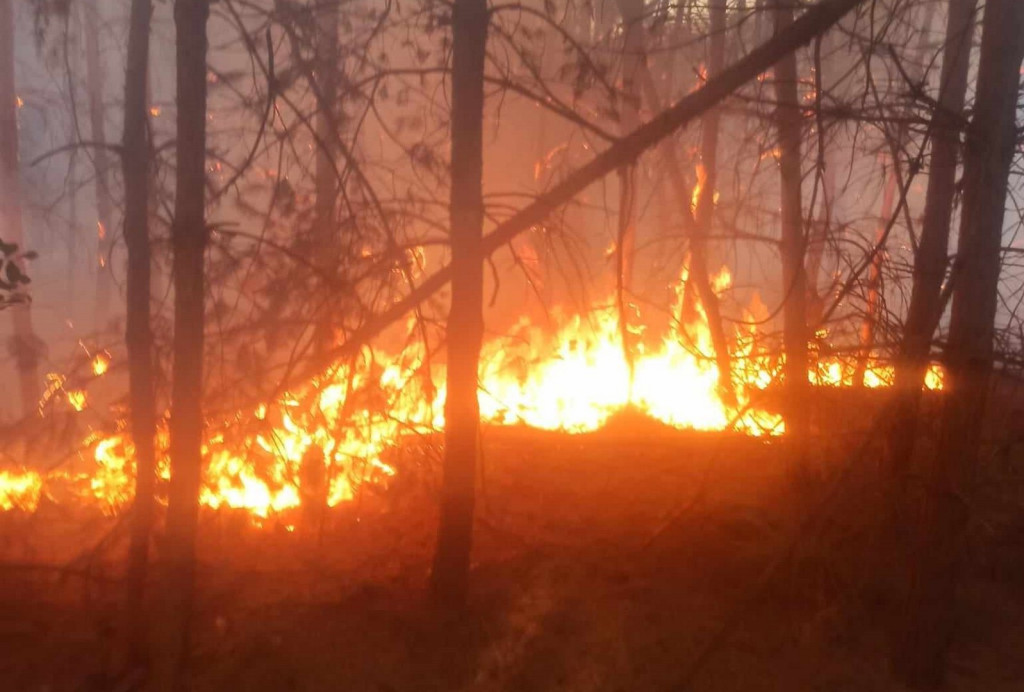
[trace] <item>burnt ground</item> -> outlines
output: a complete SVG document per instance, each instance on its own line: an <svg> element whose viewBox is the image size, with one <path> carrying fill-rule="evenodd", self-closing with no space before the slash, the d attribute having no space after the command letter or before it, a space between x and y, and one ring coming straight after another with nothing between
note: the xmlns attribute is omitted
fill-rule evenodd
<svg viewBox="0 0 1024 692"><path fill-rule="evenodd" d="M848 463L867 421L864 407L843 400L825 408L819 418L834 429L820 437L808 455L822 479L794 484L786 444L721 434L681 432L626 414L598 433L576 436L512 428L486 430L470 605L457 617L432 611L424 597L436 518L437 446L431 438L411 444L394 459L401 472L394 486L331 512L321 528L308 518L292 533L272 521L259 530L232 513L203 513L192 666L196 691L622 690L714 690L890 690L885 652L899 605L899 564L880 549L875 474L880 444ZM118 592L117 571L125 534L116 521L46 504L33 516L0 515L0 689L33 692L89 689L109 650ZM963 584L961 626L953 648L950 690L1024 690L1024 514L1021 510L1024 449L998 444L986 456ZM798 519L828 496L822 520L800 529ZM76 554L80 558L61 572L41 565L63 564Z"/></svg>

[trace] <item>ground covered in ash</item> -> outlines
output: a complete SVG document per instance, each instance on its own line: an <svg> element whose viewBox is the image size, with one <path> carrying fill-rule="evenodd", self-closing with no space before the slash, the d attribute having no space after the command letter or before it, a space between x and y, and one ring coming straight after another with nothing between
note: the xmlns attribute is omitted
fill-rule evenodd
<svg viewBox="0 0 1024 692"><path fill-rule="evenodd" d="M576 436L515 428L487 429L469 608L458 616L433 611L425 596L436 518L438 440L422 439L395 456L400 475L392 487L331 511L324 520L299 516L294 532L271 520L258 529L245 516L207 512L202 516L199 579L191 666L196 691L608 690L889 690L886 655L893 618L899 612L898 575L879 547L875 475L880 446L850 459L860 431L849 426L817 440L808 456L822 478L794 484L787 444L716 433L679 432L626 413L597 433ZM93 689L111 647L125 531L118 521L44 505L34 516L0 515L0 689L31 692ZM1021 517L1021 450L1006 446L988 455L977 527L972 531L963 597L963 623L954 647L950 690L1024 690L1024 521ZM798 521L820 505L827 508L814 523Z"/></svg>

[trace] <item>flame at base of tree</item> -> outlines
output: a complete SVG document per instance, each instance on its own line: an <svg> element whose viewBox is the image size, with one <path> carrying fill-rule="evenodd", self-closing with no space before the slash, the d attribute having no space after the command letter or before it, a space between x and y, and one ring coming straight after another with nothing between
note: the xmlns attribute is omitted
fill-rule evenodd
<svg viewBox="0 0 1024 692"><path fill-rule="evenodd" d="M481 357L479 402L485 422L579 433L598 429L614 414L630 406L668 425L683 429L734 430L753 436L778 435L785 431L781 416L752 404L752 397L769 386L781 370L782 357L768 353L759 343L753 318L736 329L731 353L733 393L723 395L709 330L700 307L689 325L673 324L661 338L653 339L638 316L629 318L635 339L631 369L622 347L619 314L610 304L586 314L552 314L557 330L544 329L523 318L504 337L486 342ZM245 509L256 522L300 507L311 494L303 479L318 478L323 487L316 496L331 507L352 500L363 484L383 485L398 472L387 462L388 454L410 436L434 433L444 428L444 363L431 361L422 342L414 341L399 353L367 348L353 361L336 364L299 390L222 421L209 421L204 452L207 461L200 501L205 507ZM93 432L81 444L81 454L92 462L90 472L0 470L0 510L34 511L43 496L62 502L67 498L100 506L105 512L116 513L131 501L134 484L133 448L123 421L114 433ZM856 369L855 359L817 358L807 376L817 386L850 386ZM868 387L888 386L892 380L892 366L871 362L862 383ZM169 476L167 427L158 431L158 474L165 482ZM75 390L65 393L66 404L78 412L86 406L85 393ZM933 366L925 384L929 389L942 389L941 372ZM728 288L730 277L725 269L714 280L716 292ZM675 315L680 313L685 272L678 285Z"/></svg>

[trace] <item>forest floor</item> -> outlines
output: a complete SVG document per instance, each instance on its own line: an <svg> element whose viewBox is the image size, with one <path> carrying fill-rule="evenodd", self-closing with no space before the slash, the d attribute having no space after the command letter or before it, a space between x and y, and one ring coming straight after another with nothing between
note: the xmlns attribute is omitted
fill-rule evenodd
<svg viewBox="0 0 1024 692"><path fill-rule="evenodd" d="M402 452L393 488L331 511L321 527L301 523L293 533L271 522L259 529L243 516L204 512L192 659L193 690L211 691L581 690L820 690L832 692L896 690L887 673L888 636L899 610L898 575L879 549L874 478L881 444L852 456L865 424L819 437L807 456L822 479L794 484L787 444L716 433L679 432L627 413L592 435L570 435L517 428L486 429L470 605L459 617L433 612L425 597L436 518L436 444L428 439ZM33 517L0 516L0 689L18 692L93 690L109 650L116 613L120 551L116 519L70 516L57 507L43 507ZM951 690L1024 690L1024 521L1021 452L1010 447L990 455L965 569L959 630L952 654ZM111 540L64 572L38 565L63 563L106 534ZM809 526L797 520L809 512L820 518Z"/></svg>

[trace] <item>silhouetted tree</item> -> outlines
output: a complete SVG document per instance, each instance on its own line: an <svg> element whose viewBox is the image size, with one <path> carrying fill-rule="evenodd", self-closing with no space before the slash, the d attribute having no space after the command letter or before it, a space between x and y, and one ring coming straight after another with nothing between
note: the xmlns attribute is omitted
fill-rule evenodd
<svg viewBox="0 0 1024 692"><path fill-rule="evenodd" d="M102 21L97 3L84 3L82 10L85 38L86 79L92 142L96 145L91 150L95 178L94 182L97 219L96 302L95 306L96 326L101 329L109 315L111 299L115 289L110 259L113 242L113 213L110 186L110 156L106 146L107 142L105 122L104 81L105 68L102 61L100 39Z"/></svg>
<svg viewBox="0 0 1024 692"><path fill-rule="evenodd" d="M937 689L945 680L948 650L956 629L957 582L965 530L968 522L973 468L977 461L993 357L1003 222L1010 169L1017 144L1016 120L1021 66L1024 55L1024 4L1017 0L987 0L985 8L974 112L965 138L963 207L953 279L954 287L949 336L945 354L947 393L942 413L939 445L925 472L926 492L919 524L904 632L893 661L895 671L911 688Z"/></svg>
<svg viewBox="0 0 1024 692"><path fill-rule="evenodd" d="M202 405L204 326L204 254L207 242L205 214L206 165L207 47L206 25L209 13L208 0L176 0L174 7L176 29L177 159L174 214L172 232L174 287L174 331L170 429L171 472L164 548L165 580L161 592L163 610L159 626L160 647L155 660L155 686L163 692L178 692L186 686L188 636L194 592L196 531L202 464Z"/></svg>
<svg viewBox="0 0 1024 692"><path fill-rule="evenodd" d="M807 391L808 387L807 365L806 282L804 262L806 246L803 223L801 156L802 120L797 90L798 80L796 54L790 53L775 66L775 86L778 102L775 112L775 123L778 135L778 161L780 177L782 234L780 249L782 257L783 333L785 356L784 381L787 394L786 423L788 433L802 450L802 442L808 433ZM793 22L793 6L784 0L771 0L776 35Z"/></svg>
<svg viewBox="0 0 1024 692"><path fill-rule="evenodd" d="M124 237L128 252L126 326L126 343L128 351L130 418L136 468L135 494L126 581L124 634L126 663L133 666L142 663L146 656L145 644L148 636L144 605L149 559L149 546L155 508L156 464L155 460L156 408L154 385L154 358L150 308L152 259L149 233L151 162L148 132L147 79L149 64L149 41L152 10L151 0L133 0L131 6L125 79L124 121L121 162L124 182Z"/></svg>
<svg viewBox="0 0 1024 692"><path fill-rule="evenodd" d="M890 440L887 481L895 499L904 497L909 461L916 434L916 424L923 379L927 368L932 337L939 320L941 308L941 286L946 274L950 226L956 190L956 175L969 66L977 0L950 0L944 45L937 107L934 111L930 125L931 151L923 218L918 248L914 260L912 292L900 351L895 370L895 384L900 400Z"/></svg>
<svg viewBox="0 0 1024 692"><path fill-rule="evenodd" d="M4 240L19 247L24 246L19 165L18 102L15 78L14 49L15 23L13 0L0 0L0 228L4 228ZM41 385L38 372L41 345L33 329L31 306L26 304L10 310L13 323L13 335L10 345L19 377L19 389L22 415L27 415L35 410L39 397ZM24 273L19 259L10 264L18 274Z"/></svg>
<svg viewBox="0 0 1024 692"><path fill-rule="evenodd" d="M467 594L475 498L475 477L479 452L478 368L483 332L483 202L482 195L483 147L484 68L489 17L486 0L456 0L452 12L452 76L450 238L452 279L451 304L447 325L447 396L445 406L445 450L440 522L432 576L432 588L435 598L441 603L457 606L464 602Z"/></svg>

